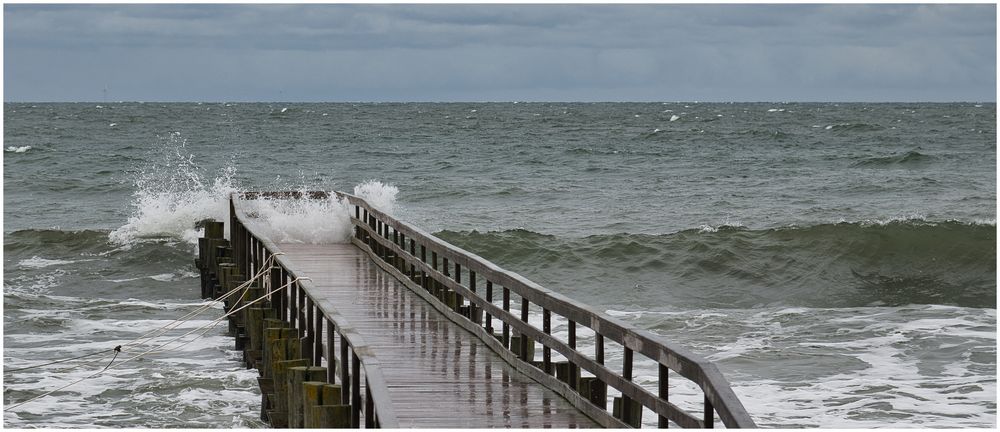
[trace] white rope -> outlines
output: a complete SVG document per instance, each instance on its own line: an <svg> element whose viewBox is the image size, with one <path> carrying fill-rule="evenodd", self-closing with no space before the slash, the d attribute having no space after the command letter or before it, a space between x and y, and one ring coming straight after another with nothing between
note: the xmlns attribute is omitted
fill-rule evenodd
<svg viewBox="0 0 1000 432"><path fill-rule="evenodd" d="M276 255L281 255L284 253L276 253L269 256L257 273L250 279L226 293L215 299L209 301L188 314L169 323L157 329L151 331L121 345L126 346L136 345L140 346L151 342L154 338L158 337L175 328L206 311L216 303L225 300L242 289L245 293L250 285L265 274L269 270L273 260Z"/></svg>
<svg viewBox="0 0 1000 432"><path fill-rule="evenodd" d="M273 293L284 289L290 286L300 280L312 280L307 277L298 277L252 301L251 301L236 309L231 310L230 312L201 327L195 329L187 333L164 343L157 347L128 359L122 362L123 363L151 353L160 353L167 352L178 349L189 344L202 337L216 325L227 317L251 306L258 302L267 298ZM184 337L204 329L201 335L178 346L163 350L157 350Z"/></svg>
<svg viewBox="0 0 1000 432"><path fill-rule="evenodd" d="M101 370L53 390L47 392L18 403L4 407L3 411L7 411L65 389L88 379L96 377L109 369L113 369L130 361L155 352L166 352L178 349L202 337L224 319L268 297L273 293L284 289L301 279L312 280L306 277L298 277L279 287L271 290L262 296L236 309L231 310L222 316L203 326L175 338L157 347L112 365L110 364ZM270 265L262 265L260 272L251 279L213 302L220 301L230 296L239 290L244 288L244 295L249 291L245 289L253 281L262 275L266 270L270 269ZM175 347L166 350L158 351L157 350L179 339L192 334L205 328L201 334L193 339ZM272 260L274 256L282 253L271 254L265 264ZM145 335L129 342L129 344L146 337ZM138 345L149 343L150 339ZM189 314L182 318L190 318L191 314ZM154 331L162 330L163 328Z"/></svg>

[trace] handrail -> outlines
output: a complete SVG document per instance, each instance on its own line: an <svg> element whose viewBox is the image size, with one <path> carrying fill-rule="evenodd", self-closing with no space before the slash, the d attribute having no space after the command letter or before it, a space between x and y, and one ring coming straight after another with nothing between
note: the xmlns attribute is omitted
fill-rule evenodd
<svg viewBox="0 0 1000 432"><path fill-rule="evenodd" d="M231 238L238 264L246 270L257 269L269 258L273 258L272 277L273 285L297 279L285 292L277 293L273 298L280 306L283 319L287 316L292 324L314 339L315 347L315 364L319 363L322 348L326 347L328 363L333 366L335 355L333 331L340 337L339 377L334 368L330 368L328 381L332 383L338 376L344 389L342 394L343 402L351 405L353 427L360 427L360 413L365 413L365 427L399 428L378 359L364 338L331 303L313 298L311 293L317 291L311 281L296 274L275 244L268 238L257 233L249 223L250 219L242 207L236 204L237 200L251 200L263 197L280 198L302 198L302 193L287 192L257 193L235 192L230 195L230 220ZM363 372L365 385L365 408L361 408L361 376ZM327 323L327 343L322 342L323 318ZM310 198L320 198L320 195L306 194Z"/></svg>
<svg viewBox="0 0 1000 432"><path fill-rule="evenodd" d="M703 358L658 336L608 316L543 287L515 273L503 269L487 260L433 236L416 227L396 219L373 207L362 198L344 193L336 193L356 208L351 217L355 222L356 234L374 246L386 249L387 260L401 260L404 268L409 266L411 277L416 269L468 300L470 304L488 314L487 319L498 318L505 324L541 343L545 352L544 368L550 369L550 349L559 352L571 362L571 367L580 367L621 392L624 398L623 405L629 405L630 399L653 411L660 417L660 427L666 427L668 418L681 426L712 427L713 410L727 427L752 428L756 425L717 367ZM597 360L588 358L568 343L563 342L527 323L527 315L524 309L520 318L493 304L491 299L483 299L475 290L476 276L490 284L498 285L522 297L522 308L534 304L543 307L544 326L548 326L553 313L566 318L570 323L571 340L577 324L591 328L595 332L599 351ZM704 393L705 419L699 420L667 401L666 369L672 370L698 385ZM660 394L656 395L631 382L632 353L639 353L660 364ZM603 366L603 342L605 338L621 344L624 350L623 372L620 376ZM621 408L622 419L637 423L626 408ZM468 276L470 287L461 284L462 267ZM427 264L426 253L436 255L433 265ZM436 257L444 263L443 273L437 269ZM449 260L455 267L454 275L449 275ZM414 255L418 245L421 250L421 259ZM471 320L473 314L465 312Z"/></svg>
<svg viewBox="0 0 1000 432"><path fill-rule="evenodd" d="M722 374L713 363L648 331L637 328L545 288L516 273L504 269L473 253L466 251L405 222L397 220L372 206L360 197L341 192L332 193L354 207L350 215L355 231L353 241L389 267L397 278L408 279L410 286L426 289L474 324L482 335L494 335L493 318L503 323L502 348L516 352L520 360L549 374L553 373L552 350L561 354L569 361L569 376L578 375L580 369L590 372L598 382L590 385L608 385L622 393L617 416L625 425L639 426L642 407L656 413L659 427L667 427L670 420L683 427L712 427L716 413L727 428L752 428L756 425ZM673 371L697 385L704 393L703 418L699 419L668 401L668 371ZM632 368L636 352L659 364L658 393L654 394L632 382ZM240 196L249 199L264 198L329 198L331 193L320 191L243 192ZM594 360L576 349L575 335L577 324L589 328L596 334ZM621 345L623 352L622 373L613 372L604 365L605 338ZM569 340L565 342L551 335L551 314L565 317L569 322ZM531 304L541 306L543 314L543 330L528 323L528 311ZM597 397L569 398L572 404L584 400L602 410L607 410L606 391ZM543 360L540 365L530 359L529 339L542 344ZM510 310L510 292L521 297L521 317L513 315ZM502 288L504 303L503 309L493 303L493 287ZM580 391L574 378L570 378L564 390ZM477 277L486 287L486 299L477 292ZM485 334L477 310L486 314ZM639 408L638 419L633 411ZM461 280L464 272L466 283ZM518 338L519 346L513 343Z"/></svg>

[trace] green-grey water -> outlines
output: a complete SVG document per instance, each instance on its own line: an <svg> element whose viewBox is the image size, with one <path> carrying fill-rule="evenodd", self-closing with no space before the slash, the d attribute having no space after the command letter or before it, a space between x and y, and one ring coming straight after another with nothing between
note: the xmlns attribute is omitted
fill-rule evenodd
<svg viewBox="0 0 1000 432"><path fill-rule="evenodd" d="M699 104L695 103L203 104L116 103L4 104L4 368L16 368L106 347L163 325L202 304L192 260L195 220L223 215L225 192L242 189L350 189L370 179L397 186L395 215L548 287L683 345L715 361L760 426L877 427L996 427L996 104ZM7 427L257 427L256 375L244 369L221 328L178 351L155 355L4 413ZM93 373L93 364L4 373L4 403L9 405ZM193 329L217 316L208 314L186 325Z"/></svg>

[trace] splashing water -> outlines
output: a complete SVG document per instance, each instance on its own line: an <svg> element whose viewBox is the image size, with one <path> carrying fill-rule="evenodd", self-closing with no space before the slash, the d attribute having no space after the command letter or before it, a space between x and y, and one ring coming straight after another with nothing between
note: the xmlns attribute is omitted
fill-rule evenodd
<svg viewBox="0 0 1000 432"><path fill-rule="evenodd" d="M391 215L395 215L395 203L398 192L397 187L374 180L369 180L359 184L354 187L354 195L360 197L377 209Z"/></svg>
<svg viewBox="0 0 1000 432"><path fill-rule="evenodd" d="M144 167L136 179L132 214L126 223L109 234L110 242L128 247L141 239L171 237L196 245L203 230L194 226L196 222L205 219L228 221L228 201L230 194L241 189L234 184L236 169L232 164L212 179L194 163L194 155L186 153L186 141L177 132L170 135L157 158L159 162ZM263 199L247 202L247 210L255 216L254 229L276 242L305 243L339 243L348 241L351 230L348 205L331 194L331 198L320 200ZM384 212L394 214L398 188L375 180L369 180L355 186L353 192ZM313 189L303 185L302 191Z"/></svg>
<svg viewBox="0 0 1000 432"><path fill-rule="evenodd" d="M347 204L331 194L329 198L320 200L306 199L262 199L245 202L247 212L256 217L250 222L254 231L278 243L342 243L348 241L351 231L351 225Z"/></svg>
<svg viewBox="0 0 1000 432"><path fill-rule="evenodd" d="M169 138L158 163L151 164L142 169L135 182L136 190L133 194L133 212L126 224L109 233L109 241L122 245L130 245L142 238L175 237L196 245L201 230L194 227L196 221L208 218L225 221L228 217L227 199L230 193L237 191L233 183L235 168L231 166L224 169L221 175L209 181L194 162L194 155L185 153L186 140L182 139L179 133L173 133Z"/></svg>
<svg viewBox="0 0 1000 432"><path fill-rule="evenodd" d="M278 243L305 243L316 244L348 242L352 231L350 216L350 207L346 201L331 193L328 199L318 200L272 199L248 201L248 210L254 214L255 218L252 222L254 230ZM395 201L398 191L397 187L373 180L369 180L355 186L354 194L364 199L377 209L392 214L395 210ZM303 188L303 193L309 188Z"/></svg>

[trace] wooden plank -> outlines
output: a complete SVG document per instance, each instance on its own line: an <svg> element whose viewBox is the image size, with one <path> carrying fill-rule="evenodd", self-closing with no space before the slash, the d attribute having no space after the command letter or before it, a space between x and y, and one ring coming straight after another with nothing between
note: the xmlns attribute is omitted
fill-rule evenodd
<svg viewBox="0 0 1000 432"><path fill-rule="evenodd" d="M372 207L361 198L337 191L338 196L352 204L362 208L377 221L397 231L443 258L477 273L482 277L508 288L538 305L551 310L568 319L589 327L614 341L619 343L654 360L696 383L704 390L706 402L714 406L727 427L756 427L754 423L724 377L712 363L647 331L638 329L549 290L515 273L507 271L478 256L437 238L407 223L399 221ZM367 226L354 221L355 226L362 230L370 230Z"/></svg>
<svg viewBox="0 0 1000 432"><path fill-rule="evenodd" d="M343 327L353 350L356 342L364 340L362 349L370 349L368 342L391 345L397 351L419 338L447 345L450 339L436 334L447 328L447 323L404 319L416 309L393 303L389 295L373 295L370 290L356 291L350 296L340 295L354 286L387 283L386 279L396 280L421 295L428 287L443 300L444 294L469 301L468 311L484 310L503 322L503 347L479 326L468 326L445 310L437 309L461 328L474 333L505 359L508 332L511 328L543 344L543 366L547 371L551 363L550 351L555 350L575 364L571 367L587 370L623 393L625 406L632 399L681 425L710 426L714 410L728 427L755 427L753 422L723 376L712 363L647 331L638 329L546 289L520 276L382 213L358 197L336 191L337 196L355 206L355 241L377 261L377 266L394 276L389 278L373 269L372 262L352 255L349 250L329 251L325 245L301 245L299 266L290 266L287 257L277 255L276 260L290 279L305 275L320 281L315 285L312 280L299 281L298 303L304 303L306 295L333 321L350 319L351 324ZM627 353L637 352L692 381L704 391L704 420L699 420L668 402L665 395L653 394L603 366L603 349L598 350L596 362L576 351L575 339L567 345L550 336L547 324L543 332L520 321L507 310L501 310L475 293L476 276L503 287L505 306L511 290L522 298L522 311L531 303L540 306L547 318L552 312L595 331L599 346L605 337L622 345ZM454 372L461 367L448 368L446 364L462 364L475 358L463 354L460 344L455 352L430 350L430 358L444 364L441 370ZM331 196L324 192L251 192L243 197L298 198L321 198ZM281 249L268 240L248 237L260 250L256 256L266 256ZM231 203L233 218L243 231L249 231L242 222L246 217L234 202L238 196L234 194ZM537 380L549 382L532 368L523 369L518 365L516 369ZM376 391L383 387L381 369L374 366ZM353 279L334 274L346 268L357 270ZM376 394L374 400L365 402L380 406L386 403L386 395ZM460 284L463 269L469 276L469 289ZM371 306L372 314L356 313L360 306ZM433 264L426 264L426 252L429 248ZM417 243L421 251L421 260L414 255ZM318 352L322 341L317 337L314 341ZM560 394L574 400L576 395L568 395L559 390ZM443 265L439 269L436 259L440 256ZM315 267L306 272L301 266ZM373 357L371 365L381 364ZM397 297L404 290L391 292ZM363 209L365 219L358 219ZM449 276L453 265L455 276ZM283 244L284 249L296 247Z"/></svg>
<svg viewBox="0 0 1000 432"><path fill-rule="evenodd" d="M306 292L320 308L337 308L353 329L362 335L379 361L397 420L401 427L596 427L595 423L558 394L536 382L507 363L475 336L443 317L426 302L379 268L359 249L352 245L283 244L277 245L287 266L297 274L308 275L312 280Z"/></svg>

